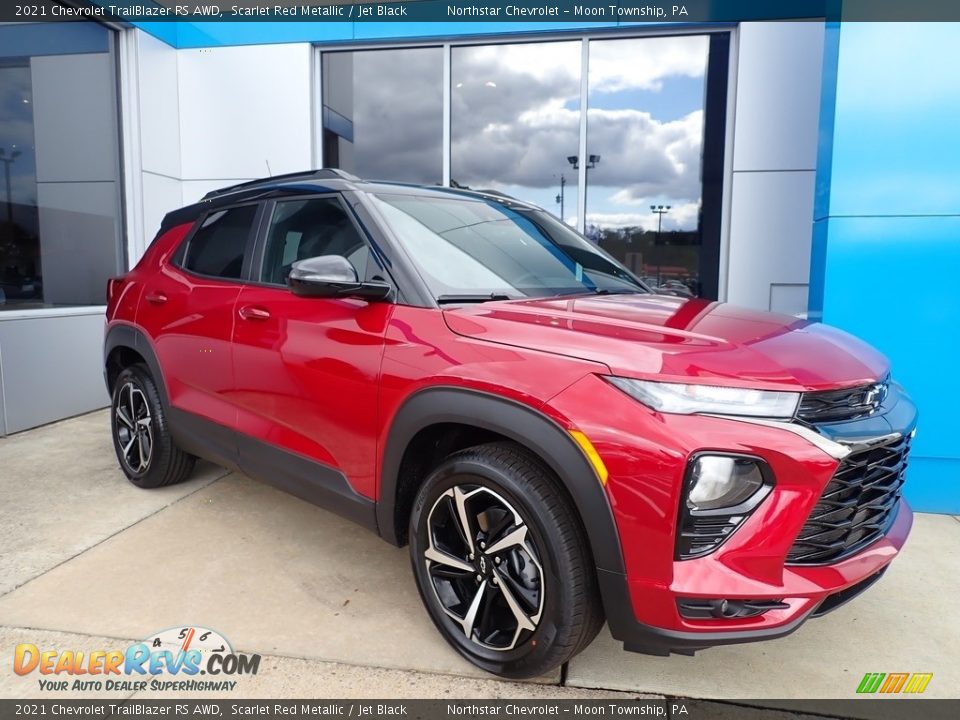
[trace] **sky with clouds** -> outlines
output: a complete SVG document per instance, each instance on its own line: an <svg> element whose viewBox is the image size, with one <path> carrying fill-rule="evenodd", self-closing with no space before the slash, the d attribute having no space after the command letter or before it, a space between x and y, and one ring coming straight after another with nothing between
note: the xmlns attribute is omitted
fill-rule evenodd
<svg viewBox="0 0 960 720"><path fill-rule="evenodd" d="M589 171L587 221L607 227L655 227L656 217L648 210L651 203L672 205L663 228L695 229L700 197L700 155L703 131L703 100L708 40L704 35L676 37L602 40L589 43L588 153L602 156L598 165ZM580 41L454 47L451 82L452 112L451 177L470 187L498 189L558 212L555 197L560 192L560 174L566 178L565 219L576 222L577 174L565 159L578 151L580 114ZM431 48L356 52L353 58L355 171L362 176L430 183L438 183L441 175L442 97L442 50Z"/></svg>

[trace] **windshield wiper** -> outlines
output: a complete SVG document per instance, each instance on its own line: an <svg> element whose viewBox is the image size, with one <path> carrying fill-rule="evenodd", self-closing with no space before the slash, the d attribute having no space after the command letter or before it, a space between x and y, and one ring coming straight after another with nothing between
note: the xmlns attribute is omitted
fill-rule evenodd
<svg viewBox="0 0 960 720"><path fill-rule="evenodd" d="M501 301L515 299L503 293L494 293L486 294L444 294L437 297L437 302L441 304L466 303L479 303L491 301Z"/></svg>

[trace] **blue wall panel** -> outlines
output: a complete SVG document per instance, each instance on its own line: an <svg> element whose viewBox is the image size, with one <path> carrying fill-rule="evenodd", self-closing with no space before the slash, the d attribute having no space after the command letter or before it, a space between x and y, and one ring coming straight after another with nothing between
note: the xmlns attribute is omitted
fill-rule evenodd
<svg viewBox="0 0 960 720"><path fill-rule="evenodd" d="M173 47L178 47L178 35L179 27L183 24L175 21L148 22L137 22L133 23L141 30L152 35Z"/></svg>
<svg viewBox="0 0 960 720"><path fill-rule="evenodd" d="M370 42L382 40L395 40L400 41L496 35L521 35L535 33L566 32L616 28L625 25L637 26L651 23L621 23L612 20L604 22L421 22L259 22L255 21L219 22L138 22L134 25L177 48L195 48L300 42Z"/></svg>
<svg viewBox="0 0 960 720"><path fill-rule="evenodd" d="M954 70L960 66L960 23L848 23L841 27L833 140L830 215L960 214L960 74Z"/></svg>
<svg viewBox="0 0 960 720"><path fill-rule="evenodd" d="M811 274L811 310L822 310L822 321L845 329L874 344L891 358L895 376L905 385L920 407L921 418L906 489L908 499L920 510L960 513L960 444L953 426L956 400L951 380L960 352L960 132L960 78L945 68L960 66L960 24L853 23L830 27L825 48L825 80Z"/></svg>
<svg viewBox="0 0 960 720"><path fill-rule="evenodd" d="M240 22L176 23L178 27L175 47L181 48L196 48L301 42L340 42L353 40L354 24L349 22L267 22L244 21Z"/></svg>

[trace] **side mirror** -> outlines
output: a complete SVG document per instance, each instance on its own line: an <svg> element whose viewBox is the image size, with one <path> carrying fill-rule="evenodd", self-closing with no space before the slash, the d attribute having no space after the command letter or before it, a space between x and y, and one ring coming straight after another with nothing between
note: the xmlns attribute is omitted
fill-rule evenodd
<svg viewBox="0 0 960 720"><path fill-rule="evenodd" d="M387 297L392 289L388 282L361 282L354 267L344 257L337 255L325 255L294 262L287 280L292 292L296 295L304 297L334 298L355 297L370 300L378 300Z"/></svg>

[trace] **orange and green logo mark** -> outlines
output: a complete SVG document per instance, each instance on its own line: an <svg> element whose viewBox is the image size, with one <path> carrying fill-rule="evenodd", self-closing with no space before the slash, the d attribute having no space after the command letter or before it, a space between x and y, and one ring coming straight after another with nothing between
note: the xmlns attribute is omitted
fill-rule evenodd
<svg viewBox="0 0 960 720"><path fill-rule="evenodd" d="M882 693L887 694L897 693L916 694L923 693L933 677L933 673L866 673L855 692L862 694Z"/></svg>

